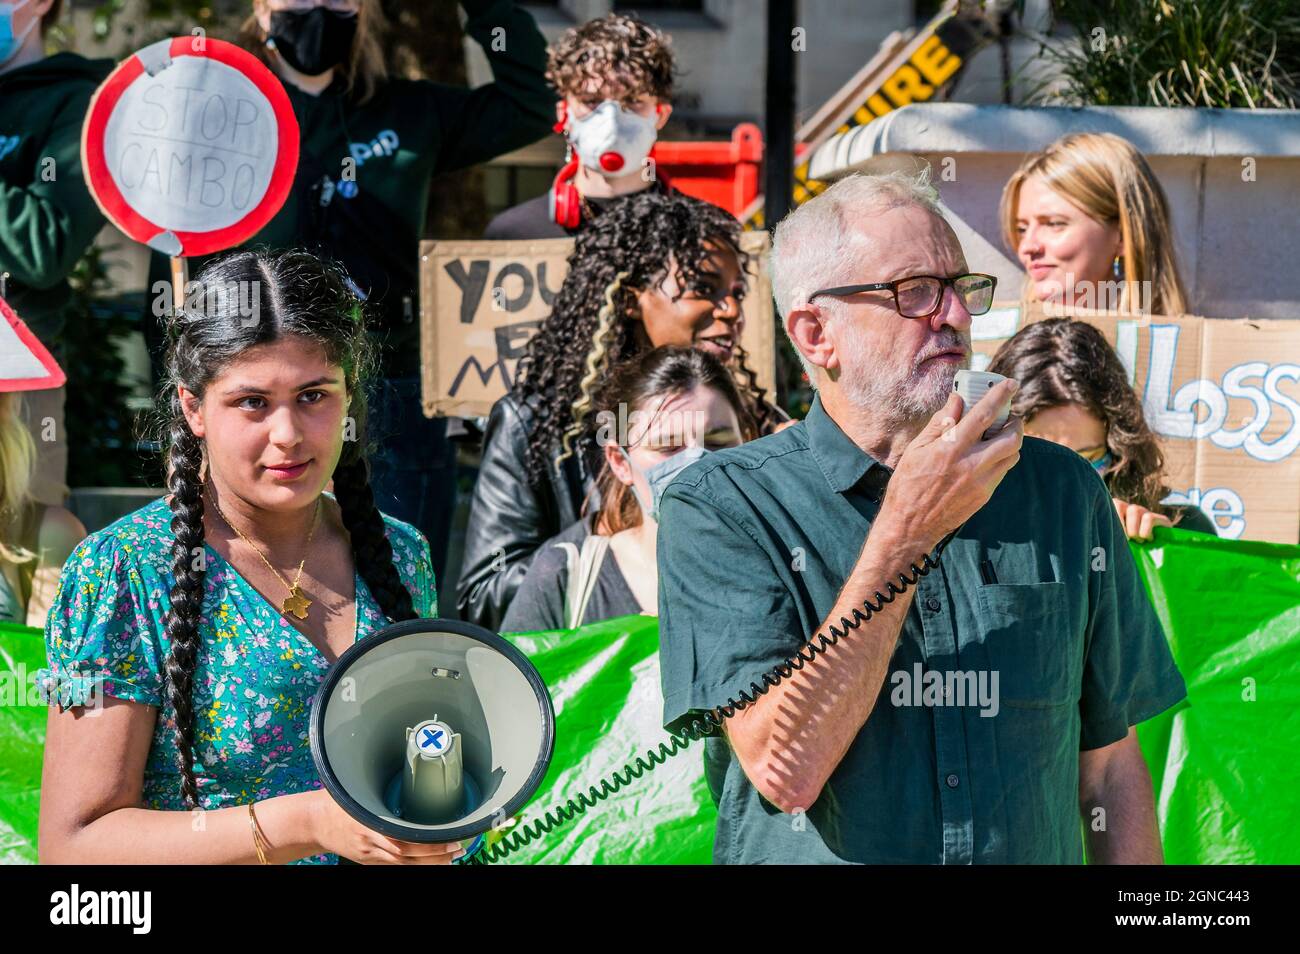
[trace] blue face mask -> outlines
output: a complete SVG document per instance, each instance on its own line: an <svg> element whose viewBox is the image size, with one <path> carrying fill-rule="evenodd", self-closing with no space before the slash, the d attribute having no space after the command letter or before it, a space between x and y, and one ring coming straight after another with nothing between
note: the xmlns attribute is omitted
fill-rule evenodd
<svg viewBox="0 0 1300 954"><path fill-rule="evenodd" d="M653 520L658 521L659 509L663 494L670 482L687 467L712 452L702 447L689 447L643 471L651 493L651 501L648 507L635 486L630 486L644 512ZM620 451L634 471L639 469L632 461L626 450L620 446Z"/></svg>
<svg viewBox="0 0 1300 954"><path fill-rule="evenodd" d="M22 0L18 4L0 7L0 68L8 63L16 54L37 22L35 19L31 20L19 36L14 33L14 16L15 12L28 4L31 0Z"/></svg>

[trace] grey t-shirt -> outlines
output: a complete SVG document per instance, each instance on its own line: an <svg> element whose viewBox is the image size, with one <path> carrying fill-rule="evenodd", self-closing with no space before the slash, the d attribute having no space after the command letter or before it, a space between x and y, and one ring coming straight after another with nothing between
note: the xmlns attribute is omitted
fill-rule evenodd
<svg viewBox="0 0 1300 954"><path fill-rule="evenodd" d="M556 544L568 542L580 549L588 531L585 522L578 521L539 548L519 589L513 599L502 622L501 631L514 633L562 629L566 628L564 600L569 581L568 560L565 548ZM581 625L621 616L642 613L642 608L630 588L611 549L606 552L598 571L593 591L581 621Z"/></svg>

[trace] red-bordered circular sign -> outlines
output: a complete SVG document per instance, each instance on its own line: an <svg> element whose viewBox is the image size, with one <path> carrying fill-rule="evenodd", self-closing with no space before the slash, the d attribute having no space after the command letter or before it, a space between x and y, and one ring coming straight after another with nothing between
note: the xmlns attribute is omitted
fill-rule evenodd
<svg viewBox="0 0 1300 954"><path fill-rule="evenodd" d="M280 210L291 188L298 161L300 131L289 100L278 78L250 53L228 42L191 35L157 42L125 59L95 92L82 130L83 169L90 191L107 217L128 236L168 255L204 255L238 245L257 233Z"/></svg>

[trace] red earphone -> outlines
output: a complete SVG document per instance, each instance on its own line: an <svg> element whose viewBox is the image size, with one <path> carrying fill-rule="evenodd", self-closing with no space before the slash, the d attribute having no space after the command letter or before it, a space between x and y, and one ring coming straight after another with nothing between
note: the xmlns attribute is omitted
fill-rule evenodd
<svg viewBox="0 0 1300 954"><path fill-rule="evenodd" d="M576 176L579 165L579 157L574 153L556 176L549 194L549 208L551 219L557 224L569 230L575 229L581 224L581 196L573 181Z"/></svg>
<svg viewBox="0 0 1300 954"><path fill-rule="evenodd" d="M569 230L577 228L581 221L581 197L573 183L579 164L579 159L569 146L566 162L555 178L548 197L550 219L562 227ZM561 100L559 104L559 117L553 128L554 132L563 136L568 118L567 101Z"/></svg>

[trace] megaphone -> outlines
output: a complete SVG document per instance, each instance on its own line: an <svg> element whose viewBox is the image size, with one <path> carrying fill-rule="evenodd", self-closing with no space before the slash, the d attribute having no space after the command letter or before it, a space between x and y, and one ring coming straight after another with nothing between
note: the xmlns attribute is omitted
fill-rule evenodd
<svg viewBox="0 0 1300 954"><path fill-rule="evenodd" d="M484 843L484 833L513 816L537 790L549 766L554 747L554 710L547 688L527 657L502 637L476 625L453 620L419 619L392 624L350 646L328 671L313 702L310 723L310 750L324 787L343 810L366 827L398 840L420 843L463 842L468 860Z"/></svg>

